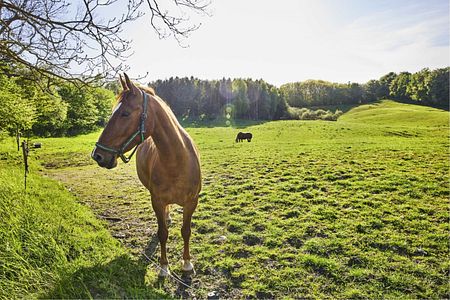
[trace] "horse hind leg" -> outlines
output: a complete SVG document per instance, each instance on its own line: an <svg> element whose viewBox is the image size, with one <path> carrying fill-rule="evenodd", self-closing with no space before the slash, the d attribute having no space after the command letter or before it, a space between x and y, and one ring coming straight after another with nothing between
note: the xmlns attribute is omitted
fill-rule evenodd
<svg viewBox="0 0 450 300"><path fill-rule="evenodd" d="M160 244L161 251L160 264L160 268L159 277L167 277L170 273L169 269L169 265L167 257L167 251L166 247L168 236L167 222L166 219L167 215L167 211L166 206L159 205L155 205L152 200L152 205L156 215L158 224L158 237Z"/></svg>
<svg viewBox="0 0 450 300"><path fill-rule="evenodd" d="M183 256L183 261L182 270L185 272L190 272L195 273L193 263L192 265L191 259L189 245L191 233L191 222L192 216L197 206L198 202L198 197L193 200L193 201L188 203L184 205L183 210L183 224L181 230L182 236L184 241Z"/></svg>

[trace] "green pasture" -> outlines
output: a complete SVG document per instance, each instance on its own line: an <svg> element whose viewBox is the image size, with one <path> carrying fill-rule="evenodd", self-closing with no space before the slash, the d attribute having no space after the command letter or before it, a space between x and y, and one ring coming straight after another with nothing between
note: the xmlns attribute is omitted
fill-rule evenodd
<svg viewBox="0 0 450 300"><path fill-rule="evenodd" d="M183 288L175 280L157 281L157 269L142 257L142 252L157 260L160 252L156 242L156 222L151 208L149 194L139 182L135 171L134 160L128 165L121 163L113 171L100 168L88 157L100 132L72 138L36 139L44 148L31 151L31 172L27 194L22 191L22 175L19 154L15 152L13 139L4 140L0 147L0 236L0 270L0 297L115 298L189 297L206 298L207 292L218 291L221 298L423 298L440 299L449 297L449 212L449 112L437 109L388 101L351 108L336 121L276 121L232 127L216 123L212 126L187 126L200 151L203 175L203 187L198 208L194 216L191 249L197 274L188 281L191 288ZM181 275L181 210L175 205L172 209L173 222L169 230L168 253L172 271ZM237 131L251 131L254 137L252 142L234 143Z"/></svg>

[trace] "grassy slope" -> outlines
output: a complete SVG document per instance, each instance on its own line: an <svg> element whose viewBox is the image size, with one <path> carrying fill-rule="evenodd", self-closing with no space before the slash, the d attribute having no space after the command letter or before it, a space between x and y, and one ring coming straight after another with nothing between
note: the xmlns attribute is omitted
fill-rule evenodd
<svg viewBox="0 0 450 300"><path fill-rule="evenodd" d="M375 125L396 126L406 126L411 128L430 127L448 127L449 114L445 111L429 107L416 105L404 104L392 101L386 100L379 103L360 106L353 109L342 117L340 121L349 122L367 123Z"/></svg>
<svg viewBox="0 0 450 300"><path fill-rule="evenodd" d="M444 297L449 293L447 284L448 256L447 238L448 226L448 113L425 107L399 104L391 101L384 101L376 105L362 106L351 111L336 123L318 122L273 122L250 128L256 139L250 144L228 145L236 132L210 131L208 137L201 131L192 132L201 145L206 179L200 225L201 231L214 235L219 231L228 236L231 242L220 247L218 252L200 250L205 244L197 246L203 257L199 261L215 261L205 269L219 270L228 275L228 285L232 288L244 289L244 293L273 296L281 295L327 297Z"/></svg>
<svg viewBox="0 0 450 300"><path fill-rule="evenodd" d="M23 189L23 171L20 167L18 154L11 152L7 153L5 149L14 149L14 144L4 140L1 147L0 176L0 247L0 299L40 297L49 298L57 298L122 297L126 295L138 297L163 297L165 295L144 285L145 264L140 264L130 256L126 250L109 234L103 223L96 219L90 210L76 202L75 198L57 182L36 174L36 165L32 163L28 181L28 188L26 194Z"/></svg>
<svg viewBox="0 0 450 300"><path fill-rule="evenodd" d="M237 130L225 127L188 129L200 148L204 182L200 205L194 217L192 248L197 270L194 289L189 294L204 298L209 291L218 290L222 297L247 295L261 297L367 297L442 298L448 296L448 195L448 113L430 108L384 101L374 105L367 105L352 109L336 122L308 121L282 121L265 123L245 128L254 134L254 142L233 143ZM148 241L156 228L147 193L138 182L133 165L120 164L117 169L109 171L99 169L90 162L89 153L98 134L69 139L43 139L44 148L37 157L49 168L44 172L65 182L82 203L89 205L97 216L121 217L119 222L111 221L108 228L136 255L148 246ZM169 256L174 270L178 272L182 240L179 233L181 213L174 210L174 226L170 229ZM164 287L171 294L178 295L176 286L167 281ZM220 235L226 235L226 242L217 242Z"/></svg>

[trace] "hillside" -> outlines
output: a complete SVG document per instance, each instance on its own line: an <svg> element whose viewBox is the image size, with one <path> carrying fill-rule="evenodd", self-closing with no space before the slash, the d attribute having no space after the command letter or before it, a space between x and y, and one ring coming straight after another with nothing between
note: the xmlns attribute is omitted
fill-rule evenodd
<svg viewBox="0 0 450 300"><path fill-rule="evenodd" d="M423 127L448 127L449 123L449 113L450 112L426 106L415 105L409 104L405 104L389 100L384 100L373 104L362 105L351 110L341 117L339 121L373 124L389 126L408 126L412 128Z"/></svg>

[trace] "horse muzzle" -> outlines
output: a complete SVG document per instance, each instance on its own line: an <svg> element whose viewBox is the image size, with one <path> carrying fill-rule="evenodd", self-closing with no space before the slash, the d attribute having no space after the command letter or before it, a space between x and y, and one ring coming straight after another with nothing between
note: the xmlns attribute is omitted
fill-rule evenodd
<svg viewBox="0 0 450 300"><path fill-rule="evenodd" d="M104 168L111 169L116 167L117 165L117 155L105 154L99 152L97 148L98 147L95 147L91 154L91 158L96 161L99 166Z"/></svg>

